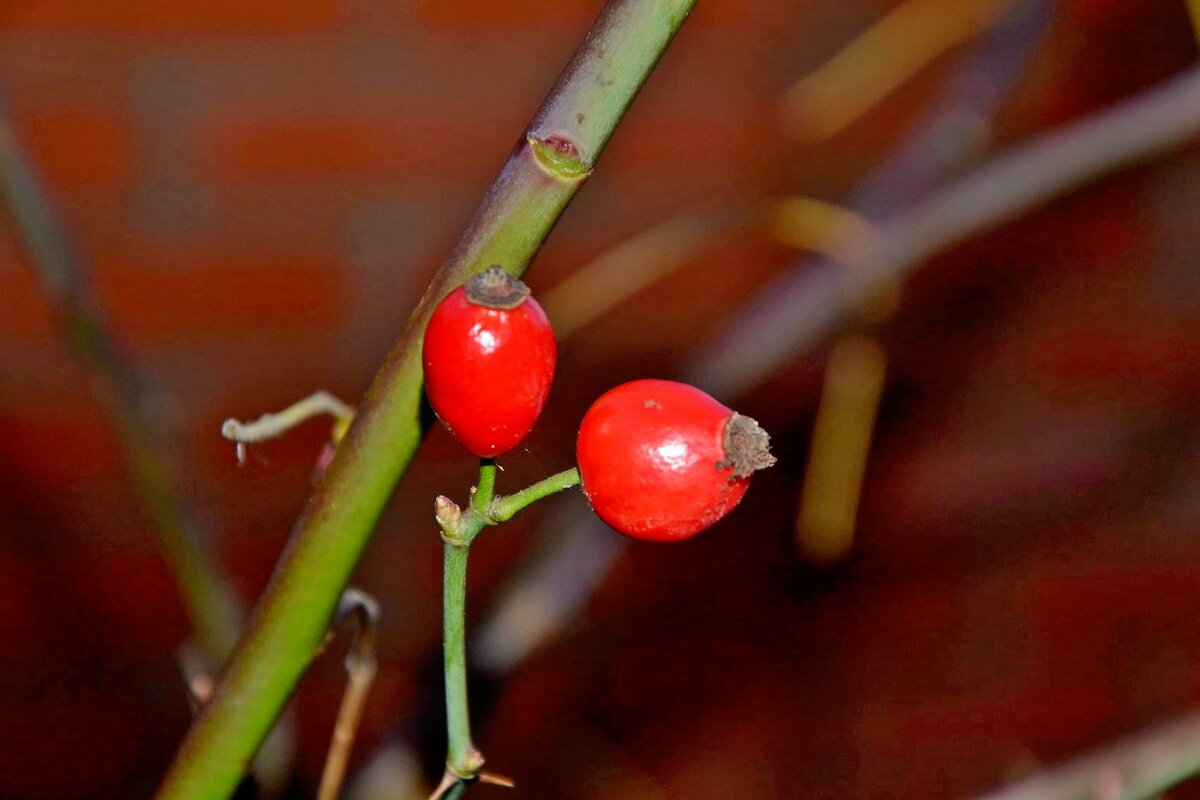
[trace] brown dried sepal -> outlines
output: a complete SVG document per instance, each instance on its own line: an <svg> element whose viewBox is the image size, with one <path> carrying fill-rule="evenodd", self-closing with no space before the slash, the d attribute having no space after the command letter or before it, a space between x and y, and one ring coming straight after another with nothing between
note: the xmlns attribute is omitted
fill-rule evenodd
<svg viewBox="0 0 1200 800"><path fill-rule="evenodd" d="M494 265L468 279L465 288L466 299L474 305L499 310L511 310L520 306L530 295L530 290L524 282L510 275L498 266Z"/></svg>
<svg viewBox="0 0 1200 800"><path fill-rule="evenodd" d="M731 480L748 477L758 470L767 468L775 464L777 460L769 451L770 436L754 419L740 415L735 412L726 423L723 444L726 458L717 463L717 468L722 470L732 467Z"/></svg>

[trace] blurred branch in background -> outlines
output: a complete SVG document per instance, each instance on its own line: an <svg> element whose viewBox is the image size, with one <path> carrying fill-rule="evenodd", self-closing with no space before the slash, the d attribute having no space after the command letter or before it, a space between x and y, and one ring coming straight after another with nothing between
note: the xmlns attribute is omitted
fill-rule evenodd
<svg viewBox="0 0 1200 800"><path fill-rule="evenodd" d="M516 669L530 654L564 628L580 613L592 589L599 584L625 548L626 541L597 520L580 496L570 495L556 504L541 526L554 542L554 547L545 549L523 566L493 604L493 611L481 624L470 649L472 664L490 677L501 678Z"/></svg>
<svg viewBox="0 0 1200 800"><path fill-rule="evenodd" d="M1191 18L1193 30L1197 37L1198 42L1200 42L1200 0L1186 0L1187 7Z"/></svg>
<svg viewBox="0 0 1200 800"><path fill-rule="evenodd" d="M828 202L801 196L791 196L767 202L767 229L772 238L791 248L819 254L837 262L844 257L846 244L870 235L871 222L857 212Z"/></svg>
<svg viewBox="0 0 1200 800"><path fill-rule="evenodd" d="M976 800L1106 800L1110 798L1125 800L1147 800L1200 771L1200 715L1192 714L1133 735L1072 761L988 794L980 796Z"/></svg>
<svg viewBox="0 0 1200 800"><path fill-rule="evenodd" d="M1191 69L1160 86L1015 149L907 209L891 215L877 225L875 236L854 246L849 268L827 262L804 264L769 283L744 310L734 316L721 336L698 351L683 372L687 378L726 398L754 387L779 367L817 344L846 316L939 251L963 239L1000 225L1078 186L1120 168L1151 159L1193 138L1200 130L1200 69Z"/></svg>
<svg viewBox="0 0 1200 800"><path fill-rule="evenodd" d="M540 301L553 323L558 339L566 339L632 296L687 264L699 251L745 224L751 219L751 212L740 208L724 208L686 213L641 232L610 249L540 295Z"/></svg>
<svg viewBox="0 0 1200 800"><path fill-rule="evenodd" d="M858 509L874 426L885 382L887 363L886 353L877 339L870 335L851 334L841 336L834 344L828 356L821 396L815 420L796 522L796 542L798 553L808 561L822 565L831 565L840 561L850 552L854 539Z"/></svg>
<svg viewBox="0 0 1200 800"><path fill-rule="evenodd" d="M336 800L340 792L350 754L370 688L377 673L376 639L380 611L378 603L373 597L353 587L349 587L343 594L338 613L328 636L333 637L336 628L352 617L355 624L352 642L345 659L347 685L335 723L331 742L317 793L317 800Z"/></svg>
<svg viewBox="0 0 1200 800"><path fill-rule="evenodd" d="M958 66L947 77L937 99L858 188L850 205L871 221L910 205L976 161L991 144L993 121L1038 50L1038 45L1051 23L1056 3L1052 0L1018 0L1012 3L977 45L964 53Z"/></svg>
<svg viewBox="0 0 1200 800"><path fill-rule="evenodd" d="M805 144L816 144L840 133L933 61L987 29L1000 17L1012 0L906 0L846 45L814 72L796 82L783 93L780 115L785 132Z"/></svg>
<svg viewBox="0 0 1200 800"><path fill-rule="evenodd" d="M971 50L950 77L931 109L859 188L852 203L862 213L875 219L911 204L976 159L992 141L992 120L1029 61L1052 16L1052 3L1035 0L1026 0L1009 5L977 47ZM798 556L828 566L844 558L853 546L859 501L886 372L886 352L868 331L883 326L899 307L901 291L898 284L885 288L857 314L862 333L844 336L832 343L809 451L794 534ZM857 228L843 230L835 248L803 248L794 233L796 221L781 215L773 232L781 242L806 249L836 264L848 264L854 256L846 250L875 235L870 222L861 216ZM938 25L932 17L925 24Z"/></svg>
<svg viewBox="0 0 1200 800"><path fill-rule="evenodd" d="M83 273L20 146L4 109L0 106L0 196L28 262L62 326L64 336L73 354L83 363L123 442L130 468L175 576L199 644L212 669L219 667L237 640L243 612L234 592L198 530L193 516L176 494L155 441L150 411L151 403L145 380L126 362L108 330Z"/></svg>
<svg viewBox="0 0 1200 800"><path fill-rule="evenodd" d="M964 56L961 66L953 72L931 110L902 139L899 144L864 181L855 194L851 205L869 220L876 220L910 207L982 153L991 137L991 121L1033 54L1052 16L1052 3L1035 0L1016 3L980 43ZM705 353L695 357L685 373L731 395L749 388L789 359L808 351L829 330L827 325L799 341L792 341L806 321L825 313L852 313L855 308L821 309L817 305L824 297L796 303L804 292L798 289L787 301L769 305L779 315L770 321L775 347L782 350L794 345L788 356L767 360L738 376L720 376L703 370ZM865 227L855 231L860 237L840 243L839 258L803 258L785 275L771 282L739 315L735 313L730 329L710 349L728 348L748 315L751 320L758 305L767 303L772 293L795 282L803 283L809 273L842 279L847 264L857 258L852 251L875 234ZM880 293L892 287L880 286Z"/></svg>
<svg viewBox="0 0 1200 800"><path fill-rule="evenodd" d="M185 647L180 659L189 683L219 671L237 641L245 617L241 603L199 528L196 516L179 495L157 441L161 434L154 419L155 391L124 357L120 345L110 331L77 258L12 128L6 108L0 103L0 198L23 252L62 328L65 341L86 370L94 391L106 409L124 447L128 465L186 609L195 638L194 647ZM279 724L254 764L254 776L267 794L277 793L288 777L294 749L291 720Z"/></svg>

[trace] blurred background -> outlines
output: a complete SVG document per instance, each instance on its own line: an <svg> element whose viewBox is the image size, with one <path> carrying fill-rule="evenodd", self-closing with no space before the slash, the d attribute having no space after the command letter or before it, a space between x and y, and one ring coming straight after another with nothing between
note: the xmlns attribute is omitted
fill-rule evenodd
<svg viewBox="0 0 1200 800"><path fill-rule="evenodd" d="M684 376L771 430L779 465L758 476L743 505L708 533L676 546L630 543L590 522L579 496L532 509L473 548L468 616L477 668L476 741L523 798L958 797L977 795L1191 710L1200 699L1200 271L1200 153L1195 39L1183 0L911 0L702 1L526 277L564 336L548 411L524 447L502 460L501 492L571 466L573 434L591 399L623 379ZM303 504L329 425L312 422L237 459L220 422L276 410L321 387L354 404L600 4L423 0L0 2L0 93L13 134L71 249L75 277L53 274L8 213L0 231L0 797L121 798L151 795L192 716L179 658L194 631L160 527L129 466L150 463L245 608L258 596ZM442 429L433 428L386 513L354 581L380 601L379 674L351 757L347 797L422 797L440 770L440 545L429 507L437 493L464 499L475 466ZM345 679L338 645L315 663L293 700L294 772L280 792L313 796ZM1102 116L1189 74L1191 83L1129 117ZM1090 792L1029 797L1125 797L1117 774L1099 773ZM113 347L90 347L81 307L109 328ZM986 164L1053 135L1040 160ZM1180 760L1200 769L1195 733ZM1200 797L1186 782L1170 798Z"/></svg>

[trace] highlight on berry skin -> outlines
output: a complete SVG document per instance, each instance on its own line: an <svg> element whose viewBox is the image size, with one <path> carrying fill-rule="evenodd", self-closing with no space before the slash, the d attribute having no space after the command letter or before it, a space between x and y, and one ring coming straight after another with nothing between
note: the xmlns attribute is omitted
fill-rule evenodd
<svg viewBox="0 0 1200 800"><path fill-rule="evenodd" d="M493 265L445 297L433 311L424 337L423 360L426 393L437 416L454 437L470 452L482 458L494 458L513 449L525 439L540 415L550 391L556 365L557 343L548 318L523 282Z"/></svg>
<svg viewBox="0 0 1200 800"><path fill-rule="evenodd" d="M769 451L769 436L753 419L740 415L694 386L667 380L637 380L619 386L600 396L586 413L579 429L576 452L583 491L596 514L614 529L633 538L664 542L684 540L713 525L736 507L747 490L753 473L776 463Z"/></svg>

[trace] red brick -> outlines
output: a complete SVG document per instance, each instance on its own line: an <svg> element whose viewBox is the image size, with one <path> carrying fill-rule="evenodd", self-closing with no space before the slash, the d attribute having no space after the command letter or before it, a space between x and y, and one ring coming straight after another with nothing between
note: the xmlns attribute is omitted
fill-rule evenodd
<svg viewBox="0 0 1200 800"><path fill-rule="evenodd" d="M54 189L69 191L79 189L114 191L125 185L132 179L137 157L134 133L124 110L119 107L64 107L54 109L39 109L31 113L17 113L16 127L37 173Z"/></svg>
<svg viewBox="0 0 1200 800"><path fill-rule="evenodd" d="M471 130L464 125L418 123L402 117L371 117L336 114L315 114L304 116L251 119L235 117L213 133L201 162L235 184L277 178L393 177L397 174L427 175L449 180L474 176L497 166L496 154L465 146Z"/></svg>
<svg viewBox="0 0 1200 800"><path fill-rule="evenodd" d="M348 303L348 291L338 264L311 256L297 257L273 253L257 257L241 254L226 256L180 254L165 252L110 253L99 258L95 272L98 295L113 324L129 337L158 343L216 336L278 334L334 328L341 322Z"/></svg>
<svg viewBox="0 0 1200 800"><path fill-rule="evenodd" d="M1035 717L1040 709L1047 713L1031 720L1042 737L1057 735L1063 742L1099 729L1128 714L1127 709L1146 709L1166 702L1171 708L1187 701L1198 672L1194 667L1200 648L1193 622L1200 610L1200 568L1185 561L1173 565L1081 564L1077 573L1051 571L1034 579L1028 597L1031 670L1029 693L1017 703Z"/></svg>
<svg viewBox="0 0 1200 800"><path fill-rule="evenodd" d="M79 30L150 34L171 33L191 34L200 33L228 34L251 33L303 33L325 30L337 24L341 18L342 3L337 0L296 0L292 2L265 0L210 0L200 3L183 0L121 0L117 2L95 2L91 0L7 0L0 8L0 28L31 30Z"/></svg>
<svg viewBox="0 0 1200 800"><path fill-rule="evenodd" d="M160 554L154 533L146 530L142 543L150 552L141 552L127 546L119 548L81 547L67 563L72 585L80 592L91 611L122 632L122 645L133 650L162 650L172 647L185 633L185 613L171 571Z"/></svg>
<svg viewBox="0 0 1200 800"><path fill-rule="evenodd" d="M699 115L693 112L665 112L647 107L645 117L638 113L625 129L618 131L610 148L601 156L599 168L625 190L651 185L660 191L663 184L693 186L700 183L729 192L729 184L744 180L766 182L767 174L752 169L764 154L781 145L771 126L771 121L758 110L747 107L738 112L728 108L720 115ZM703 97L697 93L696 100L703 102Z"/></svg>
<svg viewBox="0 0 1200 800"><path fill-rule="evenodd" d="M1098 666L1109 666L1102 658L1113 645L1114 631L1124 624L1126 636L1134 633L1155 641L1171 640L1182 646L1200 649L1200 641L1190 623L1200 611L1200 566L1187 563L1172 565L1133 566L1127 565L1088 565L1085 571L1040 575L1030 590L1031 633L1042 657L1061 662L1067 657L1064 643L1070 642L1070 655Z"/></svg>
<svg viewBox="0 0 1200 800"><path fill-rule="evenodd" d="M1180 391L1200 384L1200 369L1191 355L1200 351L1200 337L1195 332L1160 330L1129 325L1114 326L1110 324L1102 328L1052 332L1034 340L1030 348L1034 377L1048 388L1067 393L1081 393L1092 397L1098 390L1113 395L1146 397L1163 392Z"/></svg>
<svg viewBox="0 0 1200 800"><path fill-rule="evenodd" d="M785 26L796 20L803 20L807 10L802 6L815 4L815 0L759 0L753 3L747 3L742 0L708 0L697 4L687 20L685 30L700 27L714 27L733 28L737 26L748 27L766 27L771 35L779 35L781 26ZM760 40L761 32L742 39Z"/></svg>
<svg viewBox="0 0 1200 800"><path fill-rule="evenodd" d="M87 396L60 397L56 403L35 408L22 408L19 416L0 412L0 452L6 465L34 485L78 487L82 482L124 479L125 472L120 446L100 405Z"/></svg>
<svg viewBox="0 0 1200 800"><path fill-rule="evenodd" d="M325 330L340 324L348 305L348 293L340 267L331 259L273 253L258 257L241 254L226 256L146 252L114 252L100 255L90 273L100 305L114 328L124 336L159 343L203 337ZM43 339L56 335L56 321L32 272L22 264L9 263L0 252L0 337L19 339Z"/></svg>
<svg viewBox="0 0 1200 800"><path fill-rule="evenodd" d="M518 28L527 29L549 25L582 27L590 24L598 14L602 4L580 0L560 0L550 3L539 0L417 0L415 5L418 18L423 25L444 30L477 31L499 28ZM714 25L728 25L746 21L749 17L759 22L764 17L780 18L778 2L749 4L735 0L712 0L698 5L687 24L691 27ZM797 14L796 2L786 4L786 13Z"/></svg>
<svg viewBox="0 0 1200 800"><path fill-rule="evenodd" d="M136 688L128 685L105 691L96 686L102 676L110 682L113 678L101 665L57 662L27 664L27 674L42 676L39 683L28 679L17 685L7 673L3 677L6 687L21 687L5 693L6 742L0 750L0 768L6 776L5 792L17 797L36 797L48 800L78 796L108 797L133 796L124 784L145 765L138 763L142 751L162 732L149 730L153 724L137 702Z"/></svg>
<svg viewBox="0 0 1200 800"><path fill-rule="evenodd" d="M561 0L551 3L529 0L486 1L476 0L418 0L415 4L417 17L422 25L441 29L474 31L513 27L528 28L547 25L587 25L595 18L599 7L596 3L583 0Z"/></svg>
<svg viewBox="0 0 1200 800"><path fill-rule="evenodd" d="M35 588L35 577L27 560L11 552L0 551L0 633L11 646L26 639L34 640L43 635L38 626L39 606Z"/></svg>

